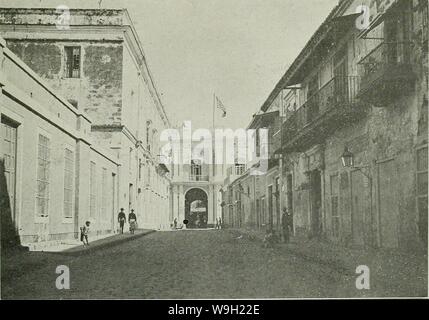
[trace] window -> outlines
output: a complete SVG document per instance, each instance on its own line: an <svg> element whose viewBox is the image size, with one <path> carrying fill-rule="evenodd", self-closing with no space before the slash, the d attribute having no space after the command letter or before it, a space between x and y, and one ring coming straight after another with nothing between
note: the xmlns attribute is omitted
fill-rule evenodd
<svg viewBox="0 0 429 320"><path fill-rule="evenodd" d="M65 47L65 55L66 77L69 78L80 78L80 68L81 52L80 47Z"/></svg>
<svg viewBox="0 0 429 320"><path fill-rule="evenodd" d="M101 214L104 215L108 215L108 204L109 204L107 192L108 188L107 177L107 170L106 168L102 168L102 173L101 182L102 180L101 189L101 196L102 200L101 205Z"/></svg>
<svg viewBox="0 0 429 320"><path fill-rule="evenodd" d="M202 172L201 164L199 160L192 160L191 163L191 180L194 181L200 181Z"/></svg>
<svg viewBox="0 0 429 320"><path fill-rule="evenodd" d="M235 175L240 175L244 174L245 169L245 165L243 164L235 164Z"/></svg>
<svg viewBox="0 0 429 320"><path fill-rule="evenodd" d="M427 227L428 221L428 149L429 148L425 147L418 150L417 151L417 203L419 218L419 232L421 239L423 243L427 244L428 238L428 231Z"/></svg>
<svg viewBox="0 0 429 320"><path fill-rule="evenodd" d="M91 162L90 165L90 217L95 218L96 216L96 166L95 162Z"/></svg>
<svg viewBox="0 0 429 320"><path fill-rule="evenodd" d="M340 229L340 220L338 208L338 192L339 188L338 175L334 175L330 177L330 184L331 208L332 234L334 238L338 238L339 237Z"/></svg>
<svg viewBox="0 0 429 320"><path fill-rule="evenodd" d="M65 153L64 157L65 161L64 168L64 217L69 218L73 217L73 200L74 190L73 186L74 186L73 180L74 174L74 152L68 149L65 149Z"/></svg>
<svg viewBox="0 0 429 320"><path fill-rule="evenodd" d="M37 216L44 217L48 217L49 207L49 179L50 159L49 138L39 133L38 142L38 156L37 179L36 206L36 212Z"/></svg>

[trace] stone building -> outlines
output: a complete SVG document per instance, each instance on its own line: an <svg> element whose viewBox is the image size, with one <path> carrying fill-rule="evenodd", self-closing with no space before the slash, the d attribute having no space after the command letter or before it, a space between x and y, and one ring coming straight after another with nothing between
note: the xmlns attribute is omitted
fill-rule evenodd
<svg viewBox="0 0 429 320"><path fill-rule="evenodd" d="M70 9L66 12L53 9L17 9L1 8L0 13L0 32L6 40L8 47L57 92L65 97L77 112L84 112L92 119L91 128L91 136L97 143L111 150L114 154L114 160L121 164L118 179L119 196L118 207L128 211L135 209L140 227L163 229L169 225L169 182L168 167L162 164L159 154L159 135L165 128L169 128L170 124L147 64L142 45L126 9ZM93 205L90 210L101 211L100 207ZM95 168L99 169L102 164L94 163Z"/></svg>
<svg viewBox="0 0 429 320"><path fill-rule="evenodd" d="M261 229L269 227L279 229L281 221L281 194L280 189L281 183L280 166L279 157L275 154L281 147L281 120L283 117L282 103L280 103L285 93L282 91L271 105L255 114L247 128L249 130L255 130L256 137L255 142L255 157L246 163L242 163L238 162L228 168L224 182L223 191L223 208L222 212L224 224L230 227L247 227ZM268 145L264 146L259 136L259 129L268 129ZM261 158L261 150L267 147L267 159ZM253 170L264 171L263 174L253 174ZM265 160L265 164L261 163Z"/></svg>
<svg viewBox="0 0 429 320"><path fill-rule="evenodd" d="M186 228L207 228L214 227L216 223L216 219L221 216L221 204L222 200L221 193L221 189L223 184L224 170L225 166L222 164L214 164L206 158L203 153L206 152L216 156L214 150L205 150L201 153L195 151L200 143L193 140L190 144L191 155L189 164L184 158L182 152L179 161L171 165L171 190L170 213L170 222L176 220L179 227L186 227L183 223L184 219L188 221ZM180 150L187 152L182 138L180 142Z"/></svg>
<svg viewBox="0 0 429 320"><path fill-rule="evenodd" d="M282 147L279 151L281 172L281 203L294 212L294 233L312 237L323 237L346 245L406 249L417 251L427 249L427 175L428 49L428 2L415 0L377 1L341 0L314 34L270 94L262 108L263 111L273 104L281 92L289 89L296 93L297 105L284 114L281 127ZM366 16L356 12L361 5L366 6L368 25L364 25Z"/></svg>
<svg viewBox="0 0 429 320"><path fill-rule="evenodd" d="M117 158L110 150L98 145L90 134L92 121L87 114L76 108L49 86L48 82L41 78L10 50L6 46L6 41L0 37L0 109L1 119L0 142L0 198L2 246L17 245L53 244L77 237L80 227L88 220L92 220L91 237L112 233L115 229L116 213L119 206L119 184L120 164Z"/></svg>

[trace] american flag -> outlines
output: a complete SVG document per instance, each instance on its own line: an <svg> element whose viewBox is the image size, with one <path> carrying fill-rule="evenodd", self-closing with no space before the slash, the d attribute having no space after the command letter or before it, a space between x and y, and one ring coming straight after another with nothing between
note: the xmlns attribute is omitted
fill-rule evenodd
<svg viewBox="0 0 429 320"><path fill-rule="evenodd" d="M222 117L226 117L226 108L218 97L216 95L216 107L222 111L223 112Z"/></svg>

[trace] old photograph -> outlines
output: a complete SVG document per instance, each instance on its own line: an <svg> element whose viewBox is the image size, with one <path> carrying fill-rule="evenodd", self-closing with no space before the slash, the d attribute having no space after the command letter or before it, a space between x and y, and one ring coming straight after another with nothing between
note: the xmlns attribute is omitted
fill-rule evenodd
<svg viewBox="0 0 429 320"><path fill-rule="evenodd" d="M176 300L164 313L170 315L190 315L259 314L258 300L412 298L428 298L428 0L0 0L0 118L1 300L32 300L89 299ZM212 300L211 309L186 309L181 300ZM256 299L254 304L222 306L222 300Z"/></svg>

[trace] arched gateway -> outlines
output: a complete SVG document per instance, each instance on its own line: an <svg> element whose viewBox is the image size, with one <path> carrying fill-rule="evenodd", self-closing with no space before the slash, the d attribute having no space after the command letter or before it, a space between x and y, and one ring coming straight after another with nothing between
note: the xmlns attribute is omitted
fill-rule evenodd
<svg viewBox="0 0 429 320"><path fill-rule="evenodd" d="M199 188L192 188L186 192L185 197L185 219L188 220L187 228L207 228L208 216L208 199L207 195L205 191Z"/></svg>

